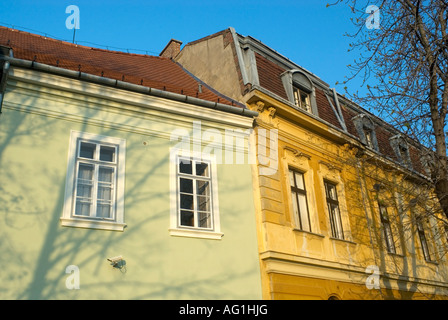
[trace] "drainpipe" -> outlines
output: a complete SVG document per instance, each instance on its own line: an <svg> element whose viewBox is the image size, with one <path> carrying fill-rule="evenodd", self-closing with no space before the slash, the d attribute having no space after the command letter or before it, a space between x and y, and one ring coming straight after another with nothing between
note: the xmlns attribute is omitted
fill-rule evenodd
<svg viewBox="0 0 448 320"><path fill-rule="evenodd" d="M2 73L2 75L0 81L0 114L1 116L4 95L6 88L7 79L9 71L10 66L10 62L2 57L2 56L6 56L13 57L13 53L12 49L4 47L0 47L0 61L3 60Z"/></svg>

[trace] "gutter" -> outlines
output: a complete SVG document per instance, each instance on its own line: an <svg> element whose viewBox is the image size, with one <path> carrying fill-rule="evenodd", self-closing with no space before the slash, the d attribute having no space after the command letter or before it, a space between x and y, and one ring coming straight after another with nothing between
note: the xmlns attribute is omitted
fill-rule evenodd
<svg viewBox="0 0 448 320"><path fill-rule="evenodd" d="M4 65L9 67L10 65L58 75L70 78L87 81L117 88L172 100L200 106L212 109L226 112L247 117L254 117L258 116L258 112L245 108L237 107L224 104L201 99L193 97L152 88L134 84L123 81L107 78L86 73L79 71L75 71L52 66L32 61L14 58L11 56L0 56L0 61L5 61Z"/></svg>
<svg viewBox="0 0 448 320"><path fill-rule="evenodd" d="M5 90L6 90L6 85L10 67L10 62L6 60L5 59L2 68L2 75L0 81L0 115L2 112L2 108ZM4 48L0 48L0 52L4 55L4 53L7 49L9 53L9 57L13 58L13 53L12 49L3 47Z"/></svg>

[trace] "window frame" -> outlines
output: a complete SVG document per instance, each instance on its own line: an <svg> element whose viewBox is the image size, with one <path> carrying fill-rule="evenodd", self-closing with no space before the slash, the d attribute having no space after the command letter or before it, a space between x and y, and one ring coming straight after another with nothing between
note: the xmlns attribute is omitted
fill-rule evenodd
<svg viewBox="0 0 448 320"><path fill-rule="evenodd" d="M311 93L306 90L302 89L299 85L293 84L293 89L294 103L296 107L300 108L305 111L311 113L312 110L311 105ZM302 94L306 96L305 100L306 100L305 104L302 100Z"/></svg>
<svg viewBox="0 0 448 320"><path fill-rule="evenodd" d="M360 114L351 119L352 120L358 133L361 142L371 149L378 152L379 150L378 142L376 134L375 124L369 116L365 114Z"/></svg>
<svg viewBox="0 0 448 320"><path fill-rule="evenodd" d="M384 242L385 240L387 252L394 254L398 253L397 252L394 240L394 237L390 221L388 212L387 207L379 202L378 203L378 207L380 218L383 228Z"/></svg>
<svg viewBox="0 0 448 320"><path fill-rule="evenodd" d="M395 152L396 155L399 163L409 169L413 169L413 165L410 153L410 147L404 136L401 134L397 135L390 138L390 143Z"/></svg>
<svg viewBox="0 0 448 320"><path fill-rule="evenodd" d="M281 80L287 96L287 101L293 106L297 109L303 110L307 113L312 114L316 116L319 114L316 101L315 86L309 75L298 69L292 69L288 70L281 74ZM296 104L295 93L296 89L298 89L302 92L308 94L308 108L304 108Z"/></svg>
<svg viewBox="0 0 448 320"><path fill-rule="evenodd" d="M424 227L423 221L422 220L418 218L416 222L418 236L419 236L420 243L424 258L427 262L435 262L432 255Z"/></svg>
<svg viewBox="0 0 448 320"><path fill-rule="evenodd" d="M294 219L299 230L309 232L313 232L313 229L311 221L310 210L308 202L308 198L305 180L305 173L301 171L291 167L288 168L289 184L291 195L291 199L294 212L296 208L297 208L297 214L295 211L294 214ZM302 210L299 199L299 193L305 197L305 201L306 217L303 217ZM296 178L296 174L301 175L303 188L304 189L300 189L297 183ZM307 219L308 223L308 231L303 226L303 219ZM291 185L291 173L293 174L294 186ZM295 202L293 198L293 197L295 197Z"/></svg>
<svg viewBox="0 0 448 320"><path fill-rule="evenodd" d="M330 223L331 233L332 238L341 240L345 240L344 229L339 199L338 194L337 183L324 179L325 194ZM336 199L331 198L329 191L328 186L334 187ZM332 218L336 216L335 215L333 210L333 206L336 206L337 210L337 217L338 223Z"/></svg>
<svg viewBox="0 0 448 320"><path fill-rule="evenodd" d="M217 165L215 154L200 154L184 151L178 152L175 150L171 150L170 165L170 195L171 193L170 223L169 234L173 236L200 238L219 240L224 236L221 230L219 211L218 188ZM199 227L197 221L199 221L197 206L197 200L195 200L197 193L193 189L193 200L196 202L193 209L194 215L194 226L181 225L181 200L180 179L184 179L189 176L184 173L178 173L179 159L188 159L192 160L194 163L199 162L208 163L209 167L209 177L205 178L195 175L191 175L191 179L200 180L206 180L210 182L210 227L206 228ZM192 165L192 168L197 167Z"/></svg>
<svg viewBox="0 0 448 320"><path fill-rule="evenodd" d="M83 132L76 131L72 130L70 134L64 205L61 219L61 225L63 226L123 231L126 225L124 222L124 198L125 162L126 140L124 139ZM91 203L88 215L77 214L76 210L78 205L77 199L87 198L78 195L80 180L80 167L83 165L93 167L92 179L87 181L91 182L91 193L90 202ZM99 181L99 173L102 168L113 168L114 172L112 175L113 180L111 187L111 200L98 198L98 190L102 183L104 186L110 182ZM101 151L101 147L115 148L115 155L113 161L105 161L100 159ZM110 217L98 217L98 203L104 203L109 202L111 210ZM81 144L88 144L95 145L95 150L93 154L93 158L83 157L81 154Z"/></svg>

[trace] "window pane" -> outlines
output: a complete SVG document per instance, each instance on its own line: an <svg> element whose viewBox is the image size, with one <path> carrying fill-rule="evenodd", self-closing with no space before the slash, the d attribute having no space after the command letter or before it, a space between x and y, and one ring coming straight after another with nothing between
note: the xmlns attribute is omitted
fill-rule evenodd
<svg viewBox="0 0 448 320"><path fill-rule="evenodd" d="M390 252L395 253L394 241L393 238L392 231L389 224L384 224L384 228L386 241L387 249Z"/></svg>
<svg viewBox="0 0 448 320"><path fill-rule="evenodd" d="M301 95L301 99L302 107L305 109L309 108L308 107L308 95L306 93L302 92L299 94Z"/></svg>
<svg viewBox="0 0 448 320"><path fill-rule="evenodd" d="M90 211L91 203L89 202L78 200L76 202L75 215L88 216L90 216Z"/></svg>
<svg viewBox="0 0 448 320"><path fill-rule="evenodd" d="M304 190L303 178L303 174L299 173L300 172L295 172L296 181L296 185L298 189Z"/></svg>
<svg viewBox="0 0 448 320"><path fill-rule="evenodd" d="M80 147L80 157L91 159L94 159L96 147L96 145L94 144L89 143L81 142Z"/></svg>
<svg viewBox="0 0 448 320"><path fill-rule="evenodd" d="M92 185L78 183L77 188L77 197L90 199L92 194Z"/></svg>
<svg viewBox="0 0 448 320"><path fill-rule="evenodd" d="M294 89L294 98L295 104L296 106L300 106L300 102L299 93L297 89Z"/></svg>
<svg viewBox="0 0 448 320"><path fill-rule="evenodd" d="M97 208L97 217L102 218L111 218L111 212L112 212L110 204L98 203Z"/></svg>
<svg viewBox="0 0 448 320"><path fill-rule="evenodd" d="M294 217L298 223L297 223L300 228L302 228L302 223L301 225L300 217L297 200L297 193L293 192L292 193L292 201L293 205Z"/></svg>
<svg viewBox="0 0 448 320"><path fill-rule="evenodd" d="M203 163L200 162L196 163L196 175L199 176L209 177L209 167L207 163Z"/></svg>
<svg viewBox="0 0 448 320"><path fill-rule="evenodd" d="M114 168L106 167L100 167L99 170L98 176L98 180L101 182L105 182L112 183L113 181Z"/></svg>
<svg viewBox="0 0 448 320"><path fill-rule="evenodd" d="M333 200L337 200L336 188L335 185L333 185L328 183L326 184L327 186L327 197L328 197Z"/></svg>
<svg viewBox="0 0 448 320"><path fill-rule="evenodd" d="M290 170L289 173L290 186L294 186L295 188L294 175L294 171Z"/></svg>
<svg viewBox="0 0 448 320"><path fill-rule="evenodd" d="M100 185L98 187L98 196L97 194L98 199L103 200L112 200L112 189L110 186L106 186Z"/></svg>
<svg viewBox="0 0 448 320"><path fill-rule="evenodd" d="M368 146L372 147L372 132L369 130L365 130L364 132L365 134L366 142Z"/></svg>
<svg viewBox="0 0 448 320"><path fill-rule="evenodd" d="M115 147L101 146L100 149L100 160L102 161L115 162Z"/></svg>
<svg viewBox="0 0 448 320"><path fill-rule="evenodd" d="M79 166L78 175L78 179L83 180L87 180L83 183L86 183L86 181L91 181L93 180L93 176L94 168L92 165L84 164L80 163Z"/></svg>
<svg viewBox="0 0 448 320"><path fill-rule="evenodd" d="M186 193L193 194L193 180L189 179L180 178L180 192L182 193Z"/></svg>
<svg viewBox="0 0 448 320"><path fill-rule="evenodd" d="M193 204L193 195L183 194L181 194L180 197L180 202L181 209L194 209Z"/></svg>
<svg viewBox="0 0 448 320"><path fill-rule="evenodd" d="M344 239L342 225L342 223L340 219L339 209L337 206L331 205L330 204L331 210L331 218L333 222L334 233L333 236L340 239Z"/></svg>
<svg viewBox="0 0 448 320"><path fill-rule="evenodd" d="M194 225L194 215L192 211L186 211L182 210L180 213L180 224L183 226L188 226L193 227Z"/></svg>
<svg viewBox="0 0 448 320"><path fill-rule="evenodd" d="M311 230L309 222L308 212L306 196L302 194L298 194L298 199L300 211L301 218L302 224L302 230L308 231L312 231Z"/></svg>
<svg viewBox="0 0 448 320"><path fill-rule="evenodd" d="M198 196L197 199L198 210L201 211L205 211L209 212L210 210L210 197L200 196Z"/></svg>
<svg viewBox="0 0 448 320"><path fill-rule="evenodd" d="M210 213L206 212L200 212L199 215L199 227L202 228L210 228L211 226L211 218Z"/></svg>
<svg viewBox="0 0 448 320"><path fill-rule="evenodd" d="M181 173L188 174L192 174L192 161L189 159L180 159L179 168L179 172Z"/></svg>
<svg viewBox="0 0 448 320"><path fill-rule="evenodd" d="M209 181L207 181L197 180L197 194L200 195L209 196L210 194L210 192Z"/></svg>
<svg viewBox="0 0 448 320"><path fill-rule="evenodd" d="M385 207L381 206L380 207L380 212L382 220L387 221L388 221L388 217L387 210Z"/></svg>

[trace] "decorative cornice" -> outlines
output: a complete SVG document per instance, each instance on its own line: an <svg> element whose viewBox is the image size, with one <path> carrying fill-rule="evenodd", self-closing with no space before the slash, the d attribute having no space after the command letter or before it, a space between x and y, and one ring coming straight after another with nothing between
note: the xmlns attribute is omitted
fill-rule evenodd
<svg viewBox="0 0 448 320"><path fill-rule="evenodd" d="M284 149L285 151L289 151L293 153L296 158L299 158L303 157L308 159L309 161L311 158L311 156L300 151L291 147L287 146L285 146Z"/></svg>
<svg viewBox="0 0 448 320"><path fill-rule="evenodd" d="M333 164L320 160L319 163L320 164L324 165L331 171L335 170L336 171L342 172L342 168L339 167Z"/></svg>

